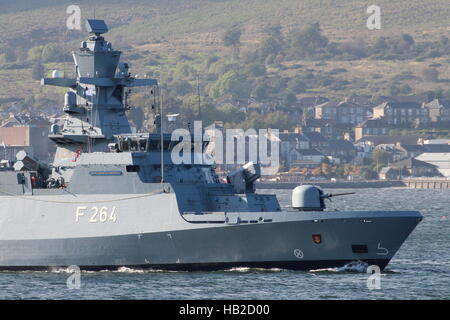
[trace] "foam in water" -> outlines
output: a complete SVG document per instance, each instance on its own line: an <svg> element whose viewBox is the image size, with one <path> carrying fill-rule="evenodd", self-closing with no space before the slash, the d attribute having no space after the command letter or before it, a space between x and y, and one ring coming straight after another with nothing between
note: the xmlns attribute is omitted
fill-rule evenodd
<svg viewBox="0 0 450 320"><path fill-rule="evenodd" d="M362 261L353 261L341 267L328 268L320 269L310 270L310 272L335 272L340 273L344 272L365 273L369 265L366 263Z"/></svg>
<svg viewBox="0 0 450 320"><path fill-rule="evenodd" d="M259 268L241 267L234 267L229 269L223 270L226 272L280 272L284 271L284 269L276 268Z"/></svg>
<svg viewBox="0 0 450 320"><path fill-rule="evenodd" d="M50 267L48 271L48 272L55 273L73 273L73 270L70 270L67 266L66 268L62 267Z"/></svg>
<svg viewBox="0 0 450 320"><path fill-rule="evenodd" d="M144 273L144 270L140 269L136 269L125 267L121 267L119 268L115 271L113 272L126 273Z"/></svg>

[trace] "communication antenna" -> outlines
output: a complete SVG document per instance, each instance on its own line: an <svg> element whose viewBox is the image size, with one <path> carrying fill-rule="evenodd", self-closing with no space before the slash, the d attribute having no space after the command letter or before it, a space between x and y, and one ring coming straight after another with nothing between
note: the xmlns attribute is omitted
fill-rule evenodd
<svg viewBox="0 0 450 320"><path fill-rule="evenodd" d="M164 183L164 147L163 142L164 144L163 135L163 118L164 120L163 113L163 100L164 98L162 94L161 93L160 102L160 144L161 164L161 183Z"/></svg>
<svg viewBox="0 0 450 320"><path fill-rule="evenodd" d="M150 91L150 93L153 97L153 102L151 103L150 110L150 114L152 115L154 123L155 126L156 124L156 104L157 106L156 97L156 91L157 87L155 86L154 85Z"/></svg>
<svg viewBox="0 0 450 320"><path fill-rule="evenodd" d="M201 104L200 87L199 75L197 72L197 92L198 100L199 116L199 120L202 121ZM202 133L201 131L202 137L204 133L204 129L202 125ZM201 147L202 152L203 154L203 143Z"/></svg>
<svg viewBox="0 0 450 320"><path fill-rule="evenodd" d="M201 105L200 88L199 75L197 72L197 89L198 103L198 107L199 113L198 111L199 116L199 120L202 120Z"/></svg>
<svg viewBox="0 0 450 320"><path fill-rule="evenodd" d="M65 32L65 38L63 42L63 51L65 56L63 58L63 73L65 79L66 77L66 57L67 59L66 52L66 44L68 41L68 28Z"/></svg>

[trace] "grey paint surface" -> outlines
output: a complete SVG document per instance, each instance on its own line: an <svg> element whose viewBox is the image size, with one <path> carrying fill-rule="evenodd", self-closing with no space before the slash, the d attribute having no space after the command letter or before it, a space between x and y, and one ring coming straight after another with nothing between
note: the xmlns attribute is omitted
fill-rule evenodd
<svg viewBox="0 0 450 320"><path fill-rule="evenodd" d="M142 266L173 269L182 268L187 270L225 266L239 266L284 267L307 270L312 268L338 266L349 261L360 260L385 266L422 218L419 212L307 212L283 211L274 195L248 193L237 193L231 184L221 183L212 166L197 164L173 165L170 155L170 135L164 133L162 141L169 146L164 151L164 183L161 183L161 171L160 134L132 134L126 116L125 87L156 85L156 81L151 79L136 79L130 76L126 65L118 65L120 54L97 32L91 36L74 55L78 75L76 79L43 79L43 84L67 87L78 99L66 99L68 104L78 101L76 105L63 106L68 115L64 130L49 137L57 144L57 153L53 164L38 166L38 171L21 171L5 170L0 172L0 269L78 265L84 268L132 266ZM353 245L365 246L367 253L354 252ZM131 149L132 142L144 142L142 149ZM320 235L322 243L314 243L312 235ZM47 184L53 180L62 180L59 186ZM118 147L124 141L129 141L130 148ZM111 142L117 146L110 149Z"/></svg>

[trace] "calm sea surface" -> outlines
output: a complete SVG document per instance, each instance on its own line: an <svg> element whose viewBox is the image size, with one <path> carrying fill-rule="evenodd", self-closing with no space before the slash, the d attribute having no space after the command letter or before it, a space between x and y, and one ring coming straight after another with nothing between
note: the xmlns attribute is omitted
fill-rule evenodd
<svg viewBox="0 0 450 320"><path fill-rule="evenodd" d="M312 272L305 272L281 270L265 270L241 268L216 272L171 272L132 270L123 268L115 272L81 272L81 288L69 290L66 284L69 274L64 270L57 270L50 272L0 272L0 299L450 299L450 190L361 189L355 190L330 190L334 192L356 191L356 195L335 198L331 204L332 208L347 210L420 210L425 218L410 236L381 276L381 290L371 290L367 289L367 275L362 267L343 268ZM290 190L264 190L278 195L283 205L288 205L290 201Z"/></svg>

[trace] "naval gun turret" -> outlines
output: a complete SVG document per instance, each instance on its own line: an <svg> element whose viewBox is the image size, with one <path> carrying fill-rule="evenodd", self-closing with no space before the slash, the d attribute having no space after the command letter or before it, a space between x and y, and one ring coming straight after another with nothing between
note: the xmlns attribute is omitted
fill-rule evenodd
<svg viewBox="0 0 450 320"><path fill-rule="evenodd" d="M292 194L292 208L301 211L322 211L326 209L325 198L331 200L332 197L354 194L354 192L331 194L326 193L320 188L316 186L310 185L301 185L293 189Z"/></svg>

